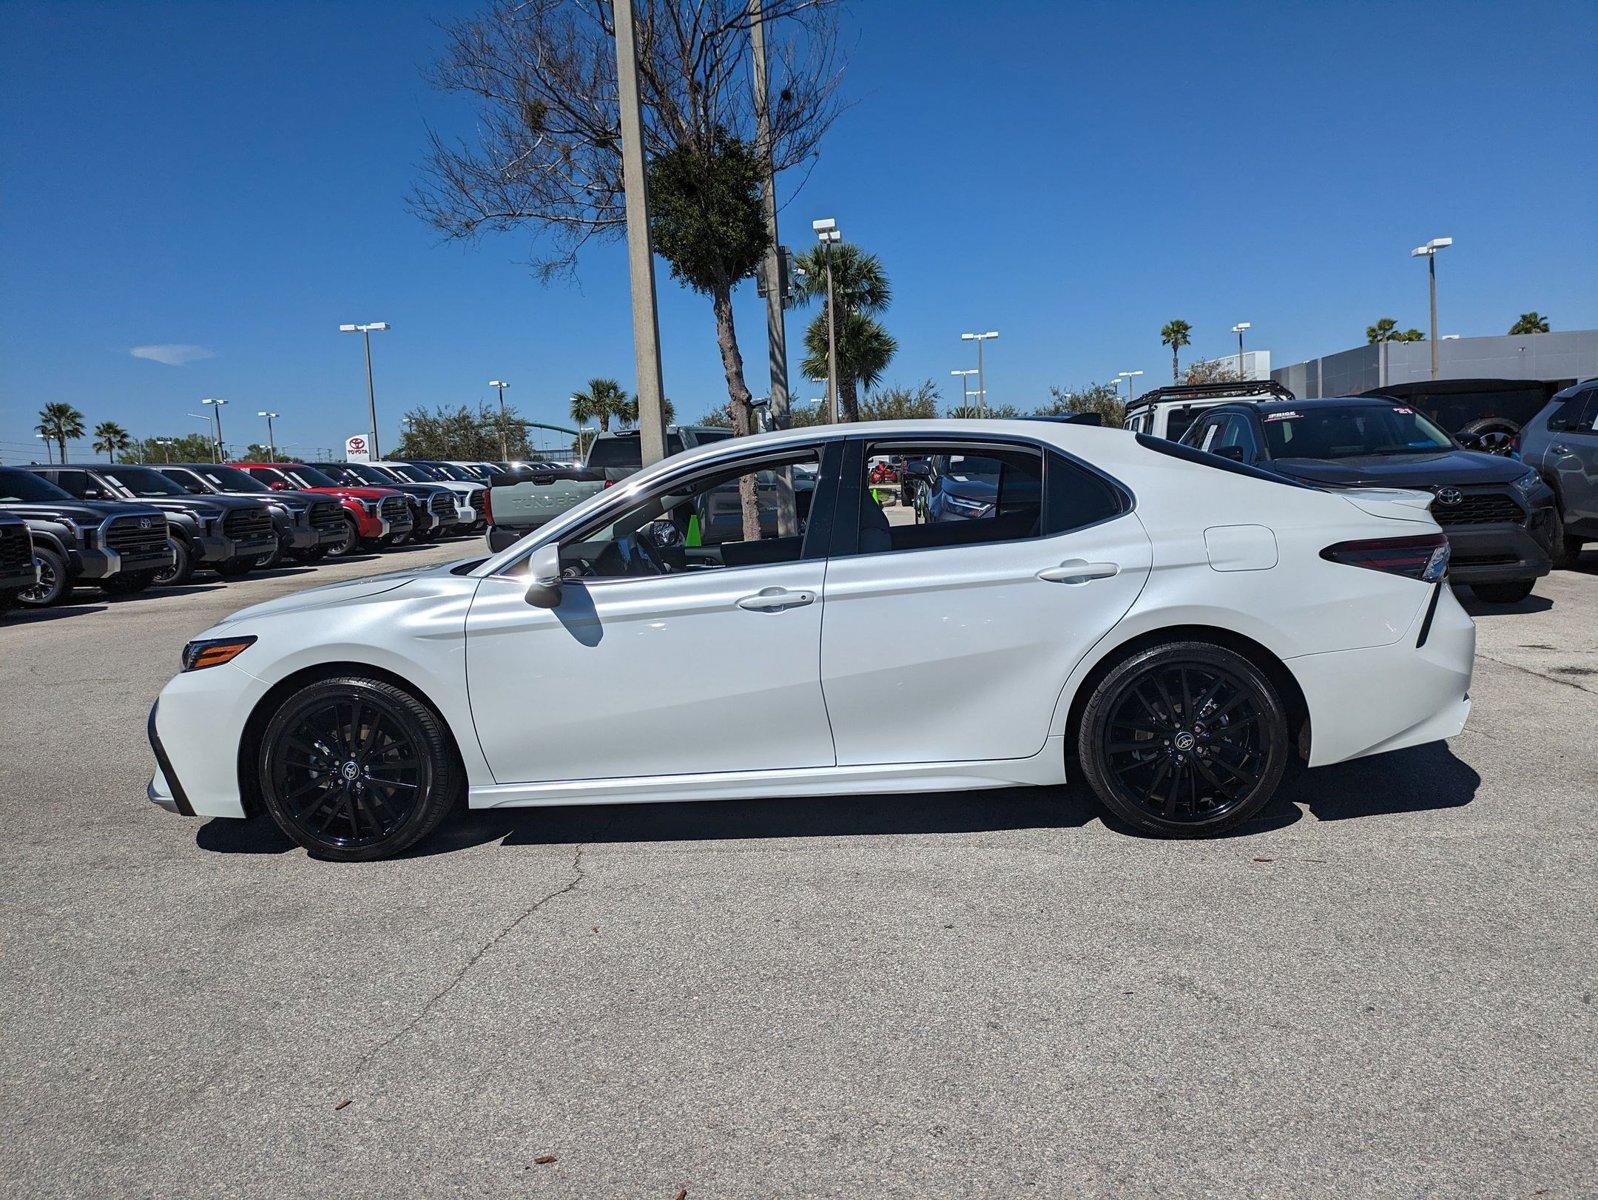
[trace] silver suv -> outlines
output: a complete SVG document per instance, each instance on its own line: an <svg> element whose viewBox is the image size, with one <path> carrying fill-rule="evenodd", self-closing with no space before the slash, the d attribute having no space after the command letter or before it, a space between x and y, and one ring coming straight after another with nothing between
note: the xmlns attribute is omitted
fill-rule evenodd
<svg viewBox="0 0 1598 1200"><path fill-rule="evenodd" d="M1555 531L1553 554L1555 567L1572 567L1585 541L1598 540L1598 378L1586 380L1554 395L1547 405L1520 429L1518 455L1526 464L1536 469L1555 492L1559 525Z"/></svg>

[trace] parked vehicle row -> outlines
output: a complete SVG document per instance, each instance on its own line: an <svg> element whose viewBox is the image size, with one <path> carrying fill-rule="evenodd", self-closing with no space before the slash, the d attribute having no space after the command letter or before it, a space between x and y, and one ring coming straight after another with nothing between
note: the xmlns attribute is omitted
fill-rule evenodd
<svg viewBox="0 0 1598 1200"><path fill-rule="evenodd" d="M87 463L0 468L0 514L6 522L0 543L0 604L13 599L30 608L62 603L76 586L91 585L111 594L131 594L155 586L179 586L204 569L230 580L286 560L304 563L402 544L416 534L428 538L479 532L486 523L486 484L404 464L371 465L371 482L363 476L355 486L359 464L327 464L338 478L302 463L180 464L144 465ZM20 569L11 563L26 537L27 553Z"/></svg>

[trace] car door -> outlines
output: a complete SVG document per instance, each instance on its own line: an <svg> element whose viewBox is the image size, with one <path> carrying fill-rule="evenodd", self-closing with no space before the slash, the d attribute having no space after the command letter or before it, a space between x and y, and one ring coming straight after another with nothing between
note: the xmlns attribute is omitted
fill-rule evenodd
<svg viewBox="0 0 1598 1200"><path fill-rule="evenodd" d="M1579 392L1557 410L1548 420L1548 441L1542 464L1544 474L1555 481L1564 518L1568 524L1598 522L1598 385Z"/></svg>
<svg viewBox="0 0 1598 1200"><path fill-rule="evenodd" d="M1087 650L1127 612L1150 572L1150 544L1122 488L1082 463L1027 439L931 436L853 439L840 482L821 651L822 682L840 766L1022 758L1041 751L1062 685ZM995 509L988 517L922 524L911 511L881 509L873 502L862 471L867 456L876 454L993 455L1000 464ZM1029 503L1037 518L1026 523Z"/></svg>
<svg viewBox="0 0 1598 1200"><path fill-rule="evenodd" d="M506 573L482 579L466 621L466 669L472 712L482 750L498 783L523 783L833 766L835 755L818 673L830 515L837 469L825 470L798 536L735 540L707 536L700 516L710 495L721 496L742 474L819 461L822 447L813 444L774 461L768 451L677 472L639 497L623 496L559 539L565 573L556 608L537 607L527 601L529 549ZM842 458L843 443L834 440L831 458Z"/></svg>

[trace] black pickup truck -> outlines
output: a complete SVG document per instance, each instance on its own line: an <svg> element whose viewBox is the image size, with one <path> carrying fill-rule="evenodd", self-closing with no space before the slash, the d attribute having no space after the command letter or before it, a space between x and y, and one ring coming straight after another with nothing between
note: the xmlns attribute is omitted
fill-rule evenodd
<svg viewBox="0 0 1598 1200"><path fill-rule="evenodd" d="M152 468L175 482L191 495L221 495L254 499L266 504L272 515L278 538L277 548L257 561L257 568L274 567L282 556L298 562L318 561L347 538L342 505L329 497L297 490L273 490L265 483L239 468L225 464L191 463L158 465Z"/></svg>
<svg viewBox="0 0 1598 1200"><path fill-rule="evenodd" d="M166 515L149 506L115 501L81 501L28 470L0 467L0 510L26 522L32 539L37 579L17 597L27 607L44 607L62 601L76 583L93 583L112 595L140 592L158 581L161 571L170 570L172 563Z"/></svg>
<svg viewBox="0 0 1598 1200"><path fill-rule="evenodd" d="M160 509L166 514L174 566L156 579L159 584L183 583L201 566L212 568L227 579L243 576L277 545L277 534L267 505L255 500L217 495L202 497L189 495L181 486L149 467L118 464L69 464L27 468L82 500L122 500Z"/></svg>
<svg viewBox="0 0 1598 1200"><path fill-rule="evenodd" d="M0 511L0 613L11 608L19 594L36 586L38 579L29 527L24 519Z"/></svg>

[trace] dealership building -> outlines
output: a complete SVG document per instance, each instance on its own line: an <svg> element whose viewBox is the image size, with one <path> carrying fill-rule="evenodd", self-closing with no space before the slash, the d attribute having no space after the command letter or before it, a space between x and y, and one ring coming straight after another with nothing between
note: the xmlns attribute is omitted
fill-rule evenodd
<svg viewBox="0 0 1598 1200"><path fill-rule="evenodd" d="M1438 342L1438 380L1469 379L1533 380L1564 385L1598 376L1598 329L1536 334L1471 338L1444 338ZM1272 370L1269 377L1301 398L1363 394L1376 389L1431 380L1432 342L1422 341L1373 343Z"/></svg>

